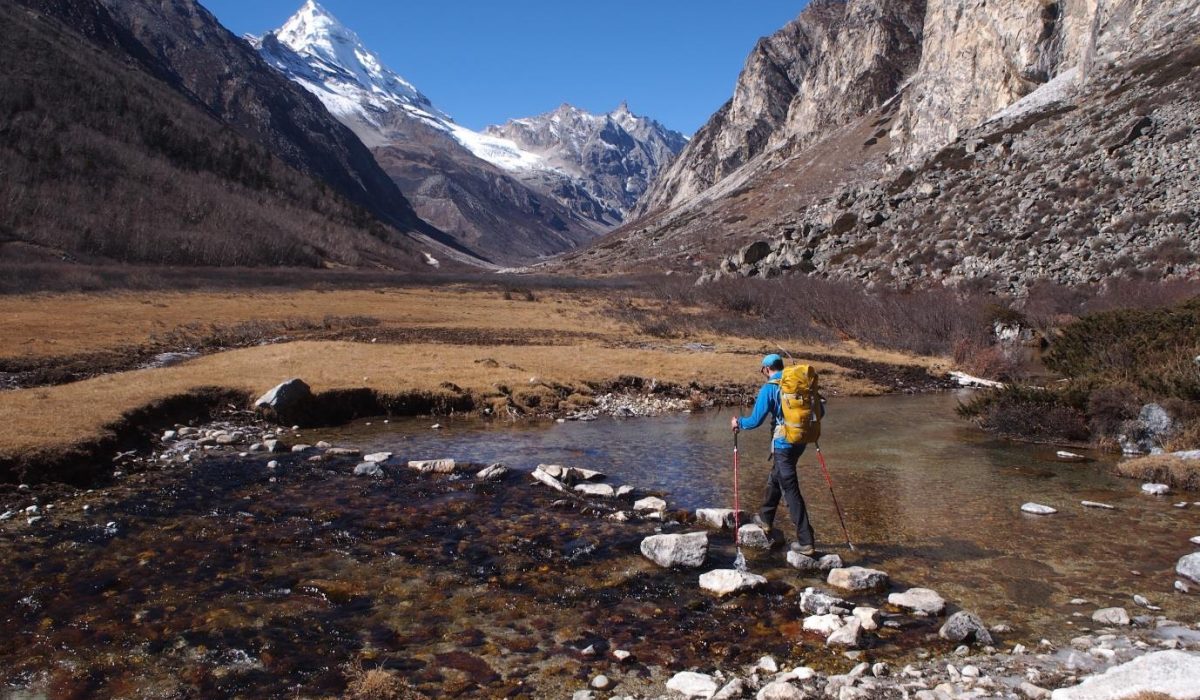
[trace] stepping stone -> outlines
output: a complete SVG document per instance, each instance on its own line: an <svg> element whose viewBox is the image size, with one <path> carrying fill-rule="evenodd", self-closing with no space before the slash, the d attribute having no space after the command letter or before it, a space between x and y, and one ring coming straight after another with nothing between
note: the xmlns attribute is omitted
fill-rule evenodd
<svg viewBox="0 0 1200 700"><path fill-rule="evenodd" d="M767 583L767 579L763 576L741 571L734 569L719 569L703 573L699 578L699 584L702 589L715 593L721 596L757 588Z"/></svg>
<svg viewBox="0 0 1200 700"><path fill-rule="evenodd" d="M925 588L912 588L900 593L893 593L888 596L888 603L895 606L908 609L924 615L936 616L942 613L945 608L945 600L933 590Z"/></svg>
<svg viewBox="0 0 1200 700"><path fill-rule="evenodd" d="M741 526L739 530L738 540L742 546L760 549L769 549L771 545L769 538L763 529L757 525L751 524Z"/></svg>
<svg viewBox="0 0 1200 700"><path fill-rule="evenodd" d="M851 567L834 569L830 571L827 580L827 584L853 592L868 592L883 589L888 585L888 575L882 571L856 566Z"/></svg>
<svg viewBox="0 0 1200 700"><path fill-rule="evenodd" d="M642 541L640 548L642 554L661 567L687 567L694 568L702 566L707 555L708 545L708 535L704 532L681 534L662 534L649 536Z"/></svg>

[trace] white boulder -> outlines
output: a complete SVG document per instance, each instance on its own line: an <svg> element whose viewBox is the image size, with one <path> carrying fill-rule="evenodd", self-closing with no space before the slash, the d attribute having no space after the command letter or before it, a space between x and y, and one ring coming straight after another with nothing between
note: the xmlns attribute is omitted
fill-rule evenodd
<svg viewBox="0 0 1200 700"><path fill-rule="evenodd" d="M866 592L878 590L884 588L888 585L888 577L886 573L878 570L855 566L835 569L830 571L827 580L828 584L842 589L854 592Z"/></svg>
<svg viewBox="0 0 1200 700"><path fill-rule="evenodd" d="M912 588L903 592L893 593L888 596L888 604L907 609L926 615L935 616L941 614L945 608L945 600L933 590L925 588Z"/></svg>
<svg viewBox="0 0 1200 700"><path fill-rule="evenodd" d="M1123 664L1108 669L1105 673L1090 677L1073 687L1054 690L1051 700L1112 700L1131 697L1144 693L1157 693L1169 696L1175 700L1200 700L1200 654L1174 650L1150 653Z"/></svg>
<svg viewBox="0 0 1200 700"><path fill-rule="evenodd" d="M708 537L706 532L697 532L682 534L662 534L649 536L642 541L640 548L642 554L661 567L685 567L694 568L702 566L707 555Z"/></svg>
<svg viewBox="0 0 1200 700"><path fill-rule="evenodd" d="M699 582L701 588L721 596L754 589L766 584L768 580L763 576L741 571L734 569L717 569L700 575Z"/></svg>
<svg viewBox="0 0 1200 700"><path fill-rule="evenodd" d="M690 698L711 698L718 690L717 681L710 675L692 672L678 672L666 684L667 688Z"/></svg>

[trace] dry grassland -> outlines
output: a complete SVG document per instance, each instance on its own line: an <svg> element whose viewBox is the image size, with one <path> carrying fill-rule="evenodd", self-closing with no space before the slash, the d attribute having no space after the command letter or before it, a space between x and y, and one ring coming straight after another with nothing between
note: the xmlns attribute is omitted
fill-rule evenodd
<svg viewBox="0 0 1200 700"><path fill-rule="evenodd" d="M1167 454L1133 458L1119 463L1117 467L1118 474L1148 482L1167 484L1173 488L1200 492L1200 459L1185 459Z"/></svg>
<svg viewBox="0 0 1200 700"><path fill-rule="evenodd" d="M768 339L722 337L689 338L687 342L643 337L608 314L610 300L583 292L544 293L536 301L504 300L500 292L462 289L225 294L195 293L36 296L6 299L1 319L5 331L0 338L0 357L44 353L50 355L116 348L144 342L150 335L198 320L217 323L333 315L369 315L380 320L379 330L422 327L478 330L470 345L445 342L383 343L299 341L219 352L172 367L115 373L63 385L0 392L0 454L17 455L43 452L96 439L125 414L160 399L203 387L223 387L255 395L290 377L302 377L316 392L361 387L392 395L443 392L446 381L474 395L494 394L500 384L516 392L543 384L573 387L631 376L683 385L694 382L703 386L742 385L750 396L760 379L756 371L758 354L775 349ZM887 389L829 363L816 363L829 394L878 394ZM930 366L934 360L854 347L823 348L796 346L792 352L834 353L877 362ZM485 342L490 331L531 330L527 344L492 345ZM589 333L567 346L537 341L540 331L550 336L565 331ZM704 342L712 349L687 345Z"/></svg>

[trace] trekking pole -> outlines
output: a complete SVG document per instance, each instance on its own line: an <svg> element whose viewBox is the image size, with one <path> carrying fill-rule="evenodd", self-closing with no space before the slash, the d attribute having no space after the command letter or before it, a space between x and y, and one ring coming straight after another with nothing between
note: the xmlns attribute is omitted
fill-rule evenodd
<svg viewBox="0 0 1200 700"><path fill-rule="evenodd" d="M830 492L847 544L851 551L856 551L850 539L841 508L836 498L830 474L827 468L819 443L814 443L816 447L818 459Z"/></svg>
<svg viewBox="0 0 1200 700"><path fill-rule="evenodd" d="M738 433L734 432L733 464L734 486L734 501L735 545L737 553L734 562L734 568L740 571L747 571L747 566L746 561L740 546L740 509L739 486L739 466Z"/></svg>

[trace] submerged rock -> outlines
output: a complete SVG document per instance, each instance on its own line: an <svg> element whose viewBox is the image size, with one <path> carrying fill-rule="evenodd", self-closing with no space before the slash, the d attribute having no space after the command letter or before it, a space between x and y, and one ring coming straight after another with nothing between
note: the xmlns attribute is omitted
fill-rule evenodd
<svg viewBox="0 0 1200 700"><path fill-rule="evenodd" d="M830 571L827 580L830 585L853 592L866 592L878 590L886 587L888 583L888 575L882 571L856 566L834 569Z"/></svg>
<svg viewBox="0 0 1200 700"><path fill-rule="evenodd" d="M1052 695L1053 700L1103 700L1132 697L1142 694L1158 693L1180 700L1196 700L1200 698L1200 655L1176 650L1168 650L1147 654L1124 664L1108 669L1105 673L1088 678L1077 686L1055 690Z"/></svg>
<svg viewBox="0 0 1200 700"><path fill-rule="evenodd" d="M693 568L702 566L707 555L708 537L704 531L684 534L663 534L649 536L642 541L640 548L642 554L662 567L688 567Z"/></svg>
<svg viewBox="0 0 1200 700"><path fill-rule="evenodd" d="M362 462L355 467L353 472L355 476L368 476L373 477L382 476L384 473L377 462Z"/></svg>
<svg viewBox="0 0 1200 700"><path fill-rule="evenodd" d="M692 672L681 672L674 675L666 684L667 688L690 698L711 698L718 690L717 681L710 675Z"/></svg>
<svg viewBox="0 0 1200 700"><path fill-rule="evenodd" d="M505 477L510 471L508 467L503 464L496 463L482 469L476 474L476 478L483 481L497 481Z"/></svg>
<svg viewBox="0 0 1200 700"><path fill-rule="evenodd" d="M454 459L439 459L437 460L414 460L408 462L408 467L424 474L432 473L443 474L455 474L458 468Z"/></svg>
<svg viewBox="0 0 1200 700"><path fill-rule="evenodd" d="M941 614L945 608L945 600L933 590L925 588L912 588L900 593L893 593L888 596L888 603L895 606L908 609L926 615L936 616Z"/></svg>
<svg viewBox="0 0 1200 700"><path fill-rule="evenodd" d="M1112 510L1115 510L1115 507L1111 505L1099 502L1092 501L1086 500L1081 501L1081 505L1085 507L1092 508Z"/></svg>
<svg viewBox="0 0 1200 700"><path fill-rule="evenodd" d="M993 639L986 626L979 617L969 611L959 611L951 616L941 628L938 633L941 638L956 642L961 642L973 640L978 644L987 645L993 644Z"/></svg>
<svg viewBox="0 0 1200 700"><path fill-rule="evenodd" d="M766 584L768 580L763 576L741 571L734 569L718 569L702 574L699 578L699 584L702 589L722 595L730 594L754 589Z"/></svg>

